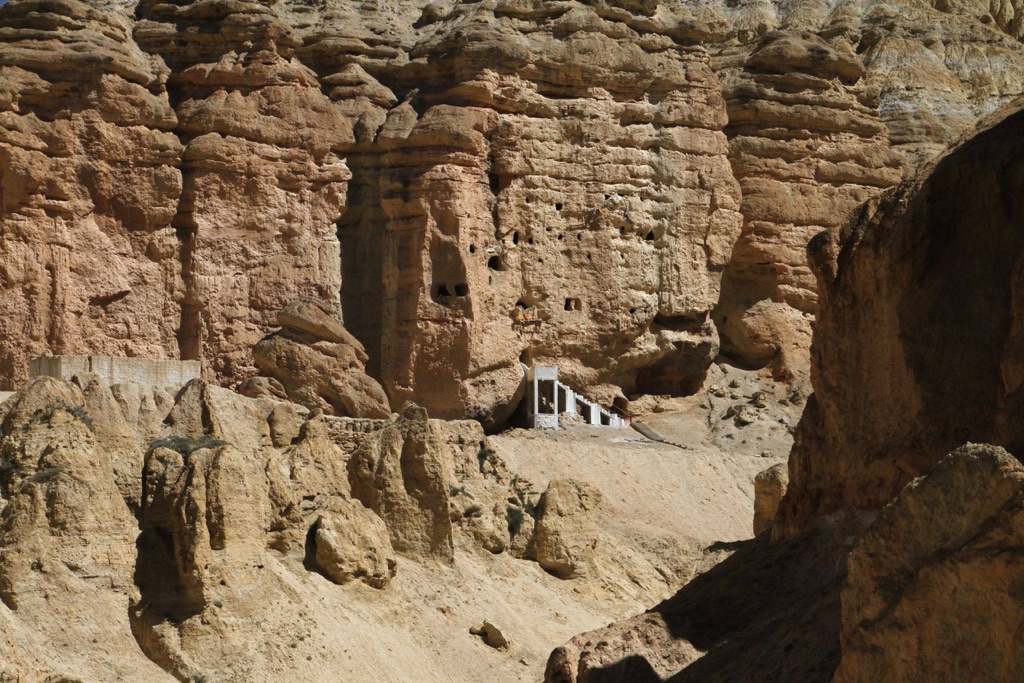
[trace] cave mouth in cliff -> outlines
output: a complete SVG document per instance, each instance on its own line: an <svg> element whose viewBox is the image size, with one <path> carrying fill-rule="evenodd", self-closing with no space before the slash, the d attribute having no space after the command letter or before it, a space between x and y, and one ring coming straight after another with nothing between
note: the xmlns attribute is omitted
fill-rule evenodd
<svg viewBox="0 0 1024 683"><path fill-rule="evenodd" d="M492 270L501 272L505 270L505 265L503 261L500 256L494 255L489 258L487 263L487 267Z"/></svg>
<svg viewBox="0 0 1024 683"><path fill-rule="evenodd" d="M444 305L449 303L452 297L452 295L445 283L437 283L431 286L431 299L436 303Z"/></svg>
<svg viewBox="0 0 1024 683"><path fill-rule="evenodd" d="M195 586L187 586L179 572L176 558L180 555L172 531L157 525L144 528L136 540L137 561L133 580L140 593L140 609L129 611L133 631L141 631L151 624L166 621L181 623L202 612L204 605L203 593Z"/></svg>

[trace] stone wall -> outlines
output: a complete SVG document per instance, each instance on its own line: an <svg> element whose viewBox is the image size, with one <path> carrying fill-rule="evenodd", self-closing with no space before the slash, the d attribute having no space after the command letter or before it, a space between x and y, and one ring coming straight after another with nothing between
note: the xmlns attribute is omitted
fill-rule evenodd
<svg viewBox="0 0 1024 683"><path fill-rule="evenodd" d="M69 381L76 375L95 374L111 385L130 382L148 386L158 386L179 387L201 376L201 364L197 361L182 361L100 356L44 356L31 359L29 363L29 377L47 376Z"/></svg>

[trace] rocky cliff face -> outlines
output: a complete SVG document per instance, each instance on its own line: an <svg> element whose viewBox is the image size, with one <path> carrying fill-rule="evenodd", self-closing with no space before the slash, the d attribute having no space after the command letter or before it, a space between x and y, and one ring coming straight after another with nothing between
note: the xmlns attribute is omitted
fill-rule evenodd
<svg viewBox="0 0 1024 683"><path fill-rule="evenodd" d="M734 680L737 676L792 680L856 680L955 679L969 671L998 680L1013 679L1020 666L1017 645L1003 637L1020 608L1019 577L1007 559L1019 552L1020 463L1009 453L1020 453L1022 417L1021 310L1022 206L1014 189L1021 183L1024 119L1019 102L987 120L972 135L926 166L918 176L865 205L848 225L813 238L807 256L818 277L821 306L814 328L811 375L815 390L801 419L789 464L790 481L771 530L648 614L575 639L551 655L548 681L687 680ZM736 585L764 583L788 593L786 600L762 611L767 597L748 595L754 607L743 602ZM803 571L805 587L791 585L779 572ZM706 604L719 608L709 616L701 610Z"/></svg>
<svg viewBox="0 0 1024 683"><path fill-rule="evenodd" d="M1015 680L1021 676L1024 659L1012 635L1019 622L1021 574L1015 556L1021 546L1024 523L1020 516L1024 469L1019 461L1001 448L973 444L962 447L942 460L928 475L908 486L860 540L849 556L849 575L842 593L843 655L834 680L839 682L873 680L954 680L969 677L991 680Z"/></svg>
<svg viewBox="0 0 1024 683"><path fill-rule="evenodd" d="M141 50L132 39L134 21L131 13L72 1L5 4L0 19L0 207L3 280L0 303L5 313L0 328L0 373L7 388L17 385L27 377L27 358L44 352L67 353L90 349L97 353L159 357L178 356L177 331L181 325L180 301L184 288L178 236L173 225L184 186L178 166L183 146L174 132L178 120L166 94L167 67Z"/></svg>
<svg viewBox="0 0 1024 683"><path fill-rule="evenodd" d="M415 397L438 417L475 416L499 425L518 401L520 361L557 362L565 375L604 400L629 392L685 393L697 386L720 345L739 360L789 378L805 367L809 318L817 307L816 287L801 253L814 231L838 225L851 208L920 164L975 119L1021 91L1015 11L970 5L878 4L625 3L404 2L394 6L326 2L141 4L117 10L74 0L42 3L18 0L0 10L0 82L5 322L0 334L0 371L8 388L24 380L26 357L48 351L202 359L209 379L231 384L255 374L251 347L275 328L275 313L298 295L342 303L346 325L366 348L368 373L380 381L396 409Z"/></svg>
<svg viewBox="0 0 1024 683"><path fill-rule="evenodd" d="M839 223L852 206L898 179L903 161L887 145L887 127L911 166L981 113L1020 90L1012 67L980 79L986 64L1019 62L1011 18L965 7L944 11L915 6L894 16L888 6L778 7L707 5L484 2L350 6L346 3L141 4L120 10L63 0L61 3L10 2L0 11L3 211L5 331L0 331L0 369L9 387L22 381L31 354L85 352L202 359L209 378L230 384L254 374L251 347L274 328L276 311L300 294L343 303L345 323L366 348L368 368L398 409L415 396L435 415L502 422L518 400L520 360L559 363L564 374L606 400L625 392L686 392L698 385L723 333L725 351L786 378L803 368L808 322L816 306L815 287L801 254L810 233Z"/></svg>
<svg viewBox="0 0 1024 683"><path fill-rule="evenodd" d="M1024 120L1013 106L1009 112L997 115L975 136L937 160L917 178L865 208L859 220L846 229L823 234L813 241L808 251L819 278L823 305L816 326L812 353L815 394L799 426L790 462L791 484L780 514L789 530L801 529L810 519L849 509L874 510L886 504L912 479L928 471L942 456L967 441L988 442L1016 449L1021 432L1019 289L1022 250L1020 205L1010 188L1023 174L1019 159L1024 143Z"/></svg>
<svg viewBox="0 0 1024 683"><path fill-rule="evenodd" d="M523 362L559 362L565 375L607 400L622 389L663 391L699 382L718 347L708 314L718 297L720 275L739 229L739 193L726 159L725 113L717 82L703 54L682 50L668 37L630 27L631 14L604 16L584 6L555 14L517 6L471 8L451 15L411 54L416 60L399 75L420 87L414 97L391 112L377 135L377 147L387 151L381 178L383 193L401 191L398 197L381 199L388 218L383 235L363 234L366 239L383 239L384 329L381 357L383 379L398 403L420 393L430 413L453 417L464 414L500 420L514 404Z"/></svg>
<svg viewBox="0 0 1024 683"><path fill-rule="evenodd" d="M752 364L771 365L775 376L786 379L806 368L806 351L810 338L810 324L817 307L816 287L805 257L806 242L824 228L838 226L855 206L900 179L902 160L889 146L886 127L879 117L877 92L865 84L865 69L859 57L843 42L833 46L810 32L772 32L749 51L722 57L726 64L743 59L742 66L722 68L729 113L730 161L742 188L743 232L734 248L715 317L724 338L723 350Z"/></svg>

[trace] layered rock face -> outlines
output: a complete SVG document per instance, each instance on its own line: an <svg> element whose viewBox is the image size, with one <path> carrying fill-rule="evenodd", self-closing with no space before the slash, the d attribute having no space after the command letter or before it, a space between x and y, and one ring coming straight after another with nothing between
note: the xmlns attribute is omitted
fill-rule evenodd
<svg viewBox="0 0 1024 683"><path fill-rule="evenodd" d="M928 471L942 456L967 441L989 442L1015 449L1022 434L1020 287L1022 249L1021 208L1012 187L1024 177L1024 117L1013 111L995 117L975 136L937 160L926 172L864 209L861 218L846 229L823 234L813 241L808 252L819 278L822 303L812 348L814 395L800 423L790 461L790 486L780 512L785 534L797 532L812 519L843 510L875 510L888 503L911 479Z"/></svg>
<svg viewBox="0 0 1024 683"><path fill-rule="evenodd" d="M771 32L751 50L742 67L721 70L728 104L731 164L742 189L743 232L733 250L715 317L723 335L723 352L760 366L770 364L776 377L789 378L806 367L806 352L810 339L810 324L817 306L816 286L805 256L806 243L823 228L839 226L853 208L882 189L900 181L903 160L889 148L886 127L879 118L877 92L865 86L863 62L843 43L833 47L812 33Z"/></svg>
<svg viewBox="0 0 1024 683"><path fill-rule="evenodd" d="M726 158L724 107L715 78L701 53L681 50L669 37L627 26L637 18L625 11L600 13L588 7L537 9L511 5L491 9L484 3L455 11L430 29L436 34L411 51L412 62L397 73L405 88L417 88L406 101L390 111L377 132L373 159L384 224L371 228L382 216L367 213L361 222L343 224L343 242L359 254L373 250L362 242L380 242L382 312L356 309L345 317L357 335L381 340L382 380L397 405L414 397L434 416L448 417L467 415L500 422L514 408L521 381L520 361L556 362L573 382L594 386L603 399L623 390L677 390L699 383L718 346L708 314L718 297L720 275L739 229L739 195ZM472 29L455 29L471 19Z"/></svg>
<svg viewBox="0 0 1024 683"><path fill-rule="evenodd" d="M769 366L780 379L800 374L816 293L801 248L816 229L838 225L852 206L898 179L902 162L887 146L887 136L914 168L964 127L1020 91L1023 63L1013 11L982 6L856 3L784 5L664 2L598 4L495 2L376 5L280 3L142 3L131 12L69 0L47 4L18 0L0 9L3 209L5 267L0 372L8 389L24 381L26 357L48 351L201 359L209 379L232 384L256 374L251 347L274 330L276 312L298 295L342 303L346 325L367 349L366 373L380 382L396 410L414 398L437 417L480 417L492 426L502 424L519 400L519 361L557 363L565 376L605 401L624 392L686 393L698 386L719 345L746 365Z"/></svg>
<svg viewBox="0 0 1024 683"><path fill-rule="evenodd" d="M177 167L183 146L172 132L178 121L164 88L169 70L138 48L132 39L133 19L130 12L71 1L10 3L0 9L0 248L2 264L0 343L0 376L5 390L19 386L27 376L27 358L46 352L175 357L184 284L178 242L173 224L184 182Z"/></svg>
<svg viewBox="0 0 1024 683"><path fill-rule="evenodd" d="M173 71L167 83L178 113L177 132L185 146L180 160L184 188L175 220L186 285L178 340L181 357L204 359L211 377L232 381L251 373L251 348L274 324L276 313L298 294L338 301L341 276L340 256L335 224L344 211L349 173L341 154L353 141L349 119L322 93L316 74L292 55L299 42L292 29L265 6L254 2L226 6L202 2L180 7L157 3L141 3L134 36L145 49L163 59Z"/></svg>

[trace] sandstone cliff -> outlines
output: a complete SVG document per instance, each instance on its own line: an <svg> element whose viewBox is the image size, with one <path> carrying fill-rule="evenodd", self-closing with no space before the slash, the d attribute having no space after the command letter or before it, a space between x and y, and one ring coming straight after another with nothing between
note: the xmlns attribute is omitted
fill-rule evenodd
<svg viewBox="0 0 1024 683"><path fill-rule="evenodd" d="M686 393L698 386L720 343L741 361L792 378L806 366L808 320L817 307L816 288L801 253L812 232L839 224L852 206L899 179L977 118L1021 91L1015 13L1006 7L868 4L638 3L403 2L393 6L331 2L141 4L121 9L75 1L14 0L0 9L0 180L5 261L0 371L7 389L24 381L26 358L36 353L86 353L203 359L208 378L231 384L255 374L251 348L275 328L277 311L300 294L342 304L345 324L366 349L368 370L398 409L415 398L433 415L503 422L519 399L519 361L552 362L602 400L633 392Z"/></svg>
<svg viewBox="0 0 1024 683"><path fill-rule="evenodd" d="M1019 205L1011 188L1021 176L1022 118L1014 106L995 116L974 136L936 160L917 177L863 209L859 220L842 230L822 234L813 241L808 252L819 278L823 305L816 324L812 356L815 393L800 423L790 463L790 488L782 507L783 533L795 532L814 518L849 509L876 510L890 501L910 480L930 470L945 454L968 441L995 443L1014 449L1021 436L1019 285L1022 251Z"/></svg>
<svg viewBox="0 0 1024 683"><path fill-rule="evenodd" d="M1020 332L1021 208L1015 189L1021 181L1024 120L1018 103L997 114L903 185L864 205L852 223L813 238L807 255L818 276L821 306L814 328L811 377L815 388L797 430L789 464L789 484L772 529L647 614L574 639L551 655L548 681L725 680L751 676L775 680L876 680L959 680L970 671L993 680L1012 680L1019 669L1019 646L1003 637L1021 603L1013 588L1020 579L1005 563L1019 551L1019 463L996 444L1017 453L1021 442ZM759 594L757 586L786 593L785 601ZM970 441L997 445L958 447ZM789 572L802 575L798 583L790 583Z"/></svg>

